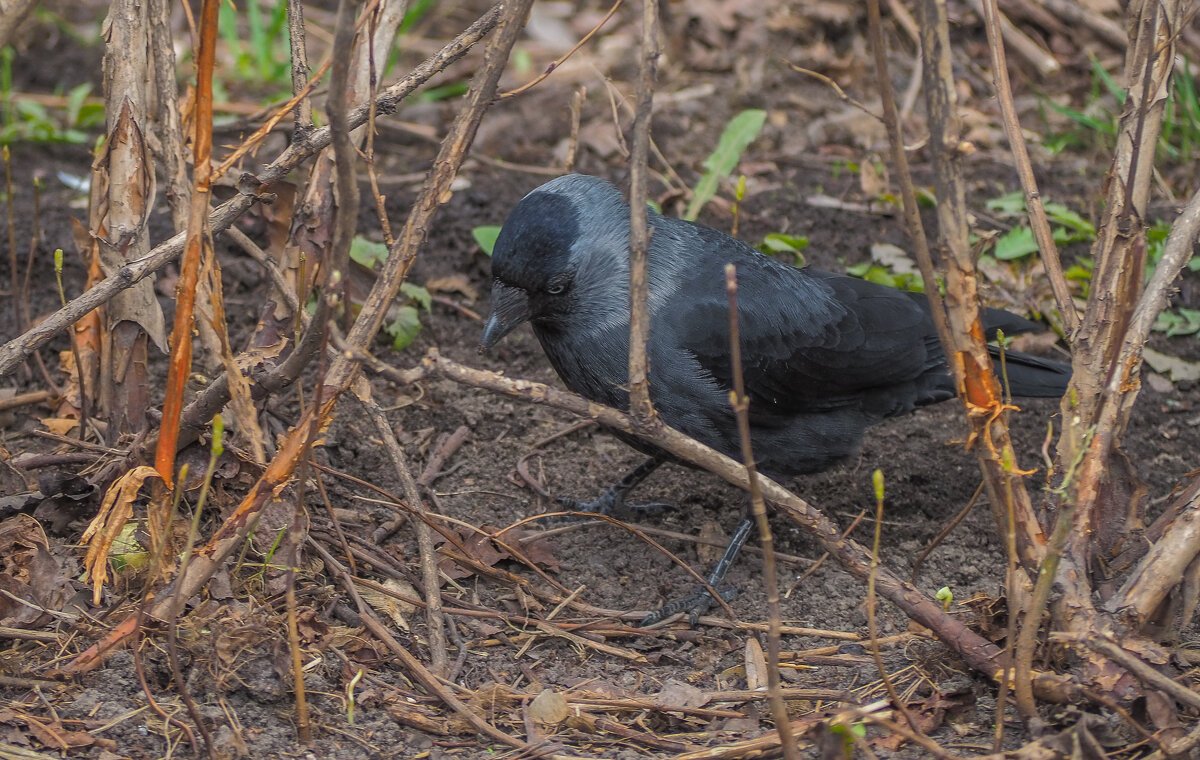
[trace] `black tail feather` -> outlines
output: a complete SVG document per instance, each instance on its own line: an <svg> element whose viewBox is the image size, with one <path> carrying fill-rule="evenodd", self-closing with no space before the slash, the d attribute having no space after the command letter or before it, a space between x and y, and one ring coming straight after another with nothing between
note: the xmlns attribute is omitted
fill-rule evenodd
<svg viewBox="0 0 1200 760"><path fill-rule="evenodd" d="M1061 397L1067 389L1071 376L1071 368L1069 364L1015 351L1005 351L1002 364L1000 356L1000 348L992 346L990 350L994 360L995 372L1003 385L1006 381L1010 394L1014 397Z"/></svg>

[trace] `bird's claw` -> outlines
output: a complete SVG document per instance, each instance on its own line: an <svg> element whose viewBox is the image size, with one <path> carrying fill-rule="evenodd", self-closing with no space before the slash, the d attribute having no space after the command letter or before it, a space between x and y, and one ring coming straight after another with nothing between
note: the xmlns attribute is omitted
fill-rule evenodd
<svg viewBox="0 0 1200 760"><path fill-rule="evenodd" d="M695 627L702 615L709 611L715 602L714 598L707 588L702 587L690 596L674 600L667 603L662 607L648 615L639 622L638 627L645 628L658 624L680 613L688 613L689 627ZM734 588L727 588L719 591L721 597L725 602L731 599L739 592Z"/></svg>
<svg viewBox="0 0 1200 760"><path fill-rule="evenodd" d="M664 502L640 503L628 503L621 499L617 499L610 492L606 492L595 500L586 502L567 497L561 497L555 500L564 511L592 513L611 516L621 516L634 512L653 515L673 506Z"/></svg>

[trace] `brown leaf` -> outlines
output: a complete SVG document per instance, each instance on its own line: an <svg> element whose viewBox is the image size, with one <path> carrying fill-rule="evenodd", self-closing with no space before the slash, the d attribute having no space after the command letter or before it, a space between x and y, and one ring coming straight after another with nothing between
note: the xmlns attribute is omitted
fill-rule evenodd
<svg viewBox="0 0 1200 760"><path fill-rule="evenodd" d="M655 704L668 709L673 706L678 707L700 707L707 703L707 697L704 691L681 681L670 679L664 685L663 689L652 697Z"/></svg>
<svg viewBox="0 0 1200 760"><path fill-rule="evenodd" d="M888 189L886 175L879 169L874 161L868 160L860 164L859 184L864 196L868 198L879 198L886 194Z"/></svg>
<svg viewBox="0 0 1200 760"><path fill-rule="evenodd" d="M456 273L447 276L434 278L427 281L424 286L430 293L447 293L456 292L472 302L478 299L478 293L466 276L460 273Z"/></svg>
<svg viewBox="0 0 1200 760"><path fill-rule="evenodd" d="M506 543L512 544L517 541L521 542L519 549L527 559L539 566L546 568L553 572L557 572L560 568L559 562L553 551L553 543L544 538L541 531L518 528L506 532L504 536Z"/></svg>
<svg viewBox="0 0 1200 760"><path fill-rule="evenodd" d="M549 689L545 689L529 703L529 714L538 722L548 725L556 725L565 720L569 712L568 704L563 695Z"/></svg>
<svg viewBox="0 0 1200 760"><path fill-rule="evenodd" d="M81 537L81 543L89 544L85 560L85 570L93 585L94 604L100 604L103 585L108 577L108 564L109 551L133 512L133 504L141 487L147 479L159 476L154 468L147 466L139 466L126 473L113 483L105 495L99 512Z"/></svg>
<svg viewBox="0 0 1200 760"><path fill-rule="evenodd" d="M358 591L361 596L373 609L389 618L401 629L408 632L411 628L406 616L411 614L416 610L415 606L372 588L364 586L358 586ZM412 598L418 597L418 593L413 586L406 581L395 579L388 579L383 585L395 593Z"/></svg>
<svg viewBox="0 0 1200 760"><path fill-rule="evenodd" d="M747 690L755 690L765 688L768 682L768 665L761 644L755 636L747 637L745 648L744 657Z"/></svg>
<svg viewBox="0 0 1200 760"><path fill-rule="evenodd" d="M16 627L34 627L45 622L47 616L43 609L60 610L67 598L70 574L50 552L48 542L40 524L32 517L22 514L0 522L0 588L13 595L0 597L0 624Z"/></svg>
<svg viewBox="0 0 1200 760"><path fill-rule="evenodd" d="M79 423L78 419L60 418L42 418L40 421L49 431L62 436L68 435Z"/></svg>
<svg viewBox="0 0 1200 760"><path fill-rule="evenodd" d="M512 557L508 552L500 550L488 536L476 534L467 540L464 544L469 556L481 563L490 567L496 565L502 560Z"/></svg>

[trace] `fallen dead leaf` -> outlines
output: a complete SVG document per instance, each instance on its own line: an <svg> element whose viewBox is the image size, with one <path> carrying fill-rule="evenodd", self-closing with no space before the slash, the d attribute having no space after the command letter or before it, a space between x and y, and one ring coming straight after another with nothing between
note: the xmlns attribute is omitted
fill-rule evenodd
<svg viewBox="0 0 1200 760"><path fill-rule="evenodd" d="M663 689L652 697L654 703L664 708L677 707L700 707L707 703L707 697L704 691L681 681L670 679L664 685Z"/></svg>
<svg viewBox="0 0 1200 760"><path fill-rule="evenodd" d="M901 248L895 245L887 243L876 243L871 246L871 257L873 261L897 274L919 274L919 270L914 260Z"/></svg>
<svg viewBox="0 0 1200 760"><path fill-rule="evenodd" d="M392 596L365 586L358 586L358 590L363 599L378 612L385 615L404 631L410 631L410 626L406 617L416 610L414 605L399 600ZM389 579L382 584L389 590L402 595L414 598L419 597L414 587L406 581L395 579Z"/></svg>
<svg viewBox="0 0 1200 760"><path fill-rule="evenodd" d="M470 280L463 274L456 273L447 276L434 278L427 281L424 286L430 293L458 293L472 303L478 299L478 291L470 284Z"/></svg>
<svg viewBox="0 0 1200 760"><path fill-rule="evenodd" d="M70 418L44 418L39 421L51 432L61 436L67 436L79 423L78 419Z"/></svg>
<svg viewBox="0 0 1200 760"><path fill-rule="evenodd" d="M1174 382L1200 380L1200 362L1189 362L1178 357L1160 353L1149 348L1143 348L1143 355L1146 363L1158 373L1168 376Z"/></svg>
<svg viewBox="0 0 1200 760"><path fill-rule="evenodd" d="M20 514L0 522L0 588L9 593L0 597L0 624L13 627L33 628L43 624L49 618L45 610L58 611L63 607L69 595L70 572L65 569L62 562L51 553L47 538L40 524L29 515Z"/></svg>
<svg viewBox="0 0 1200 760"><path fill-rule="evenodd" d="M756 637L752 636L746 639L744 658L747 690L756 690L766 688L768 681L768 665L761 645Z"/></svg>
<svg viewBox="0 0 1200 760"><path fill-rule="evenodd" d="M133 503L145 481L159 475L153 467L139 466L122 475L106 493L99 512L81 537L81 543L89 545L85 560L85 570L93 585L93 600L95 605L100 605L103 586L108 577L108 565L109 551L133 512Z"/></svg>
<svg viewBox="0 0 1200 760"><path fill-rule="evenodd" d="M548 725L556 725L565 720L569 713L568 703L562 695L550 689L544 689L531 702L529 706L530 715L538 722Z"/></svg>

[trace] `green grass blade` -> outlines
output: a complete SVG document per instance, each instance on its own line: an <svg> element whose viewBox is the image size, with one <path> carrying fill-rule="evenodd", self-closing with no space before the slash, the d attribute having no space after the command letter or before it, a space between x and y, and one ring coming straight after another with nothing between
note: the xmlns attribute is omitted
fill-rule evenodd
<svg viewBox="0 0 1200 760"><path fill-rule="evenodd" d="M765 122L766 112L758 109L749 109L740 113L731 120L720 137L716 150L707 158L703 164L707 171L695 188L692 200L683 217L691 222L697 219L702 208L715 194L719 180L733 171L746 147L756 138Z"/></svg>

